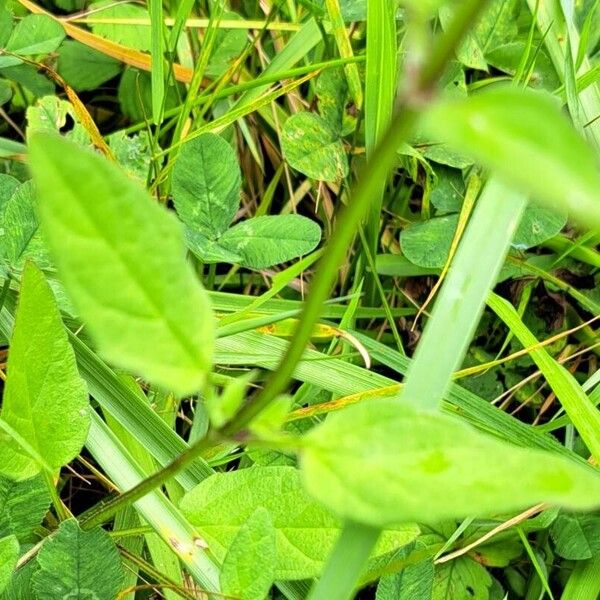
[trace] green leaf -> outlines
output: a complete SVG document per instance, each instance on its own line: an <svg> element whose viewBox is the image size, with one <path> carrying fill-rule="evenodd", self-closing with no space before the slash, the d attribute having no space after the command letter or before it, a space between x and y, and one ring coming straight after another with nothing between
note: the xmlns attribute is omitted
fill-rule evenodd
<svg viewBox="0 0 600 600"><path fill-rule="evenodd" d="M20 184L19 180L9 175L4 174L0 174L0 210L2 210L5 205L10 199L14 192Z"/></svg>
<svg viewBox="0 0 600 600"><path fill-rule="evenodd" d="M13 89L10 83L4 79L0 79L0 105L3 105L9 102L13 96Z"/></svg>
<svg viewBox="0 0 600 600"><path fill-rule="evenodd" d="M429 133L469 154L503 178L539 200L559 210L567 210L571 216L587 227L600 227L600 214L597 191L600 187L600 178L595 157L591 149L575 131L561 111L557 102L547 93L501 86L497 86L466 99L441 101L426 113L423 125Z"/></svg>
<svg viewBox="0 0 600 600"><path fill-rule="evenodd" d="M75 357L71 347L52 293L42 273L31 263L27 263L22 277L21 292L10 348L1 417L53 468L58 469L78 455L86 439L90 416L87 389L78 372ZM15 441L0 434L0 471L17 479L27 477L39 471L39 464Z"/></svg>
<svg viewBox="0 0 600 600"><path fill-rule="evenodd" d="M227 29L219 28L216 34L214 45L206 70L206 76L216 79L221 76L230 66L233 61L239 56L246 46L248 37L248 30L240 28L235 28ZM237 13L229 11L223 11L222 20L241 20L241 18Z"/></svg>
<svg viewBox="0 0 600 600"><path fill-rule="evenodd" d="M321 116L328 124L332 131L341 132L346 102L348 91L348 87L343 69L338 68L334 69L326 69L319 77L315 86L318 99L318 108Z"/></svg>
<svg viewBox="0 0 600 600"><path fill-rule="evenodd" d="M582 509L598 506L600 496L600 477L591 470L549 453L510 445L478 432L456 418L435 412L417 411L394 398L370 400L334 414L307 435L301 457L303 476L308 492L342 517L379 527L394 523L412 521L434 523L447 519L496 514L524 508L540 502L552 503Z"/></svg>
<svg viewBox="0 0 600 600"><path fill-rule="evenodd" d="M14 26L14 21L12 13L7 7L6 2L0 6L0 46L5 47L7 43Z"/></svg>
<svg viewBox="0 0 600 600"><path fill-rule="evenodd" d="M394 575L382 577L377 587L376 600L430 600L432 592L434 577L434 566L432 560L424 560L415 564L411 564Z"/></svg>
<svg viewBox="0 0 600 600"><path fill-rule="evenodd" d="M67 598L90 600L114 600L121 588L123 572L118 552L114 543L105 531L99 528L84 532L73 518L61 523L56 535L46 540L36 558L40 568L33 578L33 584L38 600L63 600Z"/></svg>
<svg viewBox="0 0 600 600"><path fill-rule="evenodd" d="M62 130L70 120L74 123L73 127L64 136L83 146L87 146L91 144L91 139L86 129L81 125L72 105L68 102L54 95L43 97L34 105L28 107L26 112L27 122L27 130L28 140L35 132L57 132Z"/></svg>
<svg viewBox="0 0 600 600"><path fill-rule="evenodd" d="M208 543L210 551L221 561L239 530L257 508L265 508L270 514L276 533L275 579L302 579L316 576L320 571L327 556L340 532L341 522L309 496L302 488L299 471L292 467L254 467L233 472L216 474L205 480L184 496L180 507L192 524L196 526ZM377 549L378 554L404 545L416 537L418 530L415 525L407 525L384 533Z"/></svg>
<svg viewBox="0 0 600 600"><path fill-rule="evenodd" d="M465 185L461 171L440 165L435 168L436 180L430 191L430 202L435 207L437 216L447 214L456 213L460 211L465 191Z"/></svg>
<svg viewBox="0 0 600 600"><path fill-rule="evenodd" d="M99 155L84 150L58 136L37 134L30 143L31 166L40 194L40 216L47 243L56 261L62 281L101 352L111 361L181 395L197 391L203 384L212 362L214 324L208 296L185 261L181 230L174 217L150 198L138 184L130 179L117 167Z"/></svg>
<svg viewBox="0 0 600 600"><path fill-rule="evenodd" d="M71 87L78 91L93 90L100 86L120 73L122 68L121 63L108 56L74 40L67 40L61 45L57 65L57 71Z"/></svg>
<svg viewBox="0 0 600 600"><path fill-rule="evenodd" d="M0 74L10 80L20 84L26 88L36 97L41 97L54 92L55 86L49 79L40 73L30 64L19 64L14 66L0 69Z"/></svg>
<svg viewBox="0 0 600 600"><path fill-rule="evenodd" d="M232 418L243 403L246 396L248 386L254 378L254 373L251 372L232 379L225 385L221 394L219 395L214 392L207 396L204 404L209 416L211 422L214 427L219 428Z"/></svg>
<svg viewBox="0 0 600 600"><path fill-rule="evenodd" d="M173 169L172 191L174 204L181 219L188 227L199 232L212 239L217 238L226 230L234 218L239 206L241 182L240 170L234 150L222 137L208 133L193 139L183 145Z"/></svg>
<svg viewBox="0 0 600 600"><path fill-rule="evenodd" d="M150 26L126 24L117 22L91 23L91 29L95 34L131 48L144 51L151 51ZM146 9L136 4L124 3L115 4L109 0L103 0L89 5L87 10L92 10L95 16L109 21L113 19L148 19L148 13Z"/></svg>
<svg viewBox="0 0 600 600"><path fill-rule="evenodd" d="M22 264L24 258L30 257L40 266L49 266L49 262L39 230L39 223L35 211L35 194L32 181L27 181L17 187L9 200L0 209L0 252L10 265L14 267Z"/></svg>
<svg viewBox="0 0 600 600"><path fill-rule="evenodd" d="M52 52L56 50L65 37L64 28L54 19L45 15L27 15L14 28L6 45L6 51L21 56L28 56ZM1 56L0 61L0 66L4 67L19 64L20 59L10 56Z"/></svg>
<svg viewBox="0 0 600 600"><path fill-rule="evenodd" d="M150 139L146 131L130 136L122 131L118 131L110 135L106 139L116 159L127 173L144 183L147 181L153 153Z"/></svg>
<svg viewBox="0 0 600 600"><path fill-rule="evenodd" d="M489 600L489 589L492 584L492 578L484 567L470 558L466 557L460 557L454 560L441 564L436 567L431 600L455 600L459 598L467 598L471 600Z"/></svg>
<svg viewBox="0 0 600 600"><path fill-rule="evenodd" d="M516 41L501 45L486 54L487 62L499 70L511 75L515 75L518 72L523 55L527 52L527 43L523 41ZM552 62L545 50L542 48L536 48L536 52L535 63L532 68L533 69L529 78L529 84L536 89L544 89L549 91L553 91L562 84Z"/></svg>
<svg viewBox="0 0 600 600"><path fill-rule="evenodd" d="M488 3L488 6L476 23L473 34L483 52L487 57L487 53L493 50L502 44L505 44L515 38L518 33L518 23L517 21L521 6L520 0L494 0Z"/></svg>
<svg viewBox="0 0 600 600"><path fill-rule="evenodd" d="M555 545L555 551L559 556L571 560L585 560L598 556L600 552L600 516L596 514L582 515L561 513L553 523L550 529L550 533Z"/></svg>
<svg viewBox="0 0 600 600"><path fill-rule="evenodd" d="M558 234L566 224L567 220L566 215L540 206L533 205L529 205L525 210L522 217L512 242L513 246L520 250L528 249L538 245Z"/></svg>
<svg viewBox="0 0 600 600"><path fill-rule="evenodd" d="M184 232L185 241L189 250L203 262L208 263L224 262L235 263L242 263L242 256L228 250L220 245L219 241L213 240L202 233L185 227Z"/></svg>
<svg viewBox="0 0 600 600"><path fill-rule="evenodd" d="M145 120L152 109L152 95L151 78L148 73L132 68L126 68L120 79L118 91L118 97L121 110L124 116L129 118L133 121L141 121ZM166 111L180 105L180 91L177 86L171 85L166 88L165 93L164 107Z"/></svg>
<svg viewBox="0 0 600 600"><path fill-rule="evenodd" d="M35 527L40 524L50 505L50 496L43 477L39 475L21 481L17 481L0 475L0 537L15 535L21 543L29 539Z"/></svg>
<svg viewBox="0 0 600 600"><path fill-rule="evenodd" d="M484 56L483 50L480 46L476 35L472 32L468 32L465 36L461 44L458 48L456 54L459 61L466 66L473 69L486 70L487 66ZM443 29L447 28L454 18L456 10L452 3L446 3L441 6L439 13L440 21Z"/></svg>
<svg viewBox="0 0 600 600"><path fill-rule="evenodd" d="M13 572L16 566L19 554L19 543L14 534L6 537L0 538L0 593L4 590L9 583Z"/></svg>
<svg viewBox="0 0 600 600"><path fill-rule="evenodd" d="M237 224L225 232L219 240L219 244L228 251L241 256L241 264L250 268L260 269L279 264L309 253L318 245L321 237L321 230L317 223L305 217L298 215L291 214L287 215L262 216L248 219Z"/></svg>
<svg viewBox="0 0 600 600"><path fill-rule="evenodd" d="M332 128L321 116L312 113L302 112L291 116L285 121L281 137L281 144L284 155L287 161L293 168L314 179L334 182L343 179L348 173L348 163L343 144L336 130Z"/></svg>
<svg viewBox="0 0 600 600"><path fill-rule="evenodd" d="M275 530L268 511L263 508L257 508L239 529L224 559L220 578L222 593L243 600L261 600L265 598L274 581L276 556L275 547L276 539Z"/></svg>
<svg viewBox="0 0 600 600"><path fill-rule="evenodd" d="M413 264L426 268L439 268L443 267L448 257L451 245L458 223L458 214L452 214L409 225L400 235L400 246L405 257Z"/></svg>
<svg viewBox="0 0 600 600"><path fill-rule="evenodd" d="M16 570L13 575L4 592L0 592L0 600L32 600L35 596L32 589L31 580L33 574L37 569L37 562L34 560L30 560Z"/></svg>

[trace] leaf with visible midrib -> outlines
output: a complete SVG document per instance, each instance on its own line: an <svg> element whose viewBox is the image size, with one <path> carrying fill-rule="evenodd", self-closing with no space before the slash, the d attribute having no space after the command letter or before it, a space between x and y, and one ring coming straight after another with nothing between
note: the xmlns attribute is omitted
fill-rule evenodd
<svg viewBox="0 0 600 600"><path fill-rule="evenodd" d="M435 412L417 411L398 399L375 399L353 406L330 416L326 422L311 431L305 438L301 458L303 478L309 492L340 516L379 527L393 523L410 521L437 523L443 520L508 512L543 502L584 509L600 506L600 475L592 470L548 452L514 446L480 433L455 417Z"/></svg>
<svg viewBox="0 0 600 600"><path fill-rule="evenodd" d="M220 579L222 591L225 595L229 595L242 600L261 600L265 598L274 581L275 573L275 530L268 511L263 508L257 508L240 528L229 549L223 563Z"/></svg>
<svg viewBox="0 0 600 600"><path fill-rule="evenodd" d="M269 512L276 533L275 579L300 579L318 576L328 555L340 533L341 523L338 518L309 496L302 487L299 471L293 467L254 467L233 472L215 474L202 482L184 496L181 507L186 516L208 542L210 551L219 559L223 559L240 529L255 510L262 507ZM408 524L384 531L375 552L378 555L400 547L416 538L419 531L415 525Z"/></svg>
<svg viewBox="0 0 600 600"><path fill-rule="evenodd" d="M224 139L217 135L208 133L186 142L182 147L173 170L172 188L173 200L178 213L184 223L194 231L198 230L211 239L215 239L226 230L234 218L240 202L241 177L238 163L233 149Z"/></svg>
<svg viewBox="0 0 600 600"><path fill-rule="evenodd" d="M257 217L245 220L228 229L219 240L219 245L232 253L241 257L240 263L248 267L257 269L266 268L276 265L309 253L318 245L321 237L321 230L317 223L300 215L289 214Z"/></svg>
<svg viewBox="0 0 600 600"><path fill-rule="evenodd" d="M86 439L90 416L87 389L78 372L74 353L69 343L54 297L42 273L31 263L27 263L24 270L14 329L11 339L1 417L53 468L58 469L78 455ZM5 434L0 435L0 471L15 478L23 478L39 472L39 466L19 444Z"/></svg>
<svg viewBox="0 0 600 600"><path fill-rule="evenodd" d="M348 172L348 161L344 149L343 143L337 132L320 116L313 113L300 112L287 119L284 125L281 137L281 145L285 158L292 167L314 179L333 182L338 181L345 177Z"/></svg>
<svg viewBox="0 0 600 600"><path fill-rule="evenodd" d="M142 188L106 159L52 134L35 134L30 143L31 165L40 196L39 210L43 232L67 291L103 355L116 364L180 395L191 393L201 388L212 363L214 328L213 316L208 297L186 261L181 228L172 214L152 200Z"/></svg>
<svg viewBox="0 0 600 600"><path fill-rule="evenodd" d="M58 21L46 15L38 14L32 14L25 17L16 25L6 45L6 50L13 54L24 56L49 53L57 49L65 36L65 31ZM5 67L21 63L19 58L7 55L0 58L0 66Z"/></svg>
<svg viewBox="0 0 600 600"><path fill-rule="evenodd" d="M56 535L45 541L36 559L40 568L32 578L37 600L63 600L67 598L75 598L83 600L114 600L122 586L123 572L118 552L113 541L104 530L97 528L84 532L73 518L61 523Z"/></svg>

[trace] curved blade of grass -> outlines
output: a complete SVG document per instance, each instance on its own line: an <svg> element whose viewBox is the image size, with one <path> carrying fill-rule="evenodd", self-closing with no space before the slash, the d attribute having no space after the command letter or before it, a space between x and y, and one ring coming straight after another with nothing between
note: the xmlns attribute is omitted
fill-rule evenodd
<svg viewBox="0 0 600 600"><path fill-rule="evenodd" d="M554 360L544 348L539 347L530 352L531 357L542 372L548 383L561 403L575 427L596 461L600 461L600 414L571 373L561 365ZM539 343L537 339L525 325L512 305L506 300L495 294L491 293L487 301L488 305L509 328L514 335L524 347L532 346Z"/></svg>
<svg viewBox="0 0 600 600"><path fill-rule="evenodd" d="M268 76L274 73L287 70L300 61L322 40L321 31L318 25L314 19L309 19L302 27L300 31L296 32L286 44L282 50L278 52L265 70L263 71L261 76ZM268 88L265 86L260 86L246 92L236 103L236 107L253 103Z"/></svg>
<svg viewBox="0 0 600 600"><path fill-rule="evenodd" d="M104 54L131 66L150 72L152 68L150 55L127 47L99 36L73 25L67 21L59 19L49 12L29 0L19 0L20 3L31 12L35 14L44 14L58 21L64 28L69 37L98 51ZM179 64L172 65L174 75L177 80L184 83L189 83L192 78L192 70L186 68Z"/></svg>

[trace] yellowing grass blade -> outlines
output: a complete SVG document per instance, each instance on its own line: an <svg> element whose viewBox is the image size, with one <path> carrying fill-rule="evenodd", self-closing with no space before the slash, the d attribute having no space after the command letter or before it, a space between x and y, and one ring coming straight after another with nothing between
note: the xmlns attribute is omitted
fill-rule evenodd
<svg viewBox="0 0 600 600"><path fill-rule="evenodd" d="M68 36L75 40L104 54L131 66L147 71L151 72L151 56L147 54L127 47L107 39L103 38L76 26L63 19L61 19L29 0L19 0L20 3L34 14L43 14L48 16L60 23L64 28ZM182 66L181 64L173 63L173 73L176 80L185 83L190 83L192 78L192 70Z"/></svg>

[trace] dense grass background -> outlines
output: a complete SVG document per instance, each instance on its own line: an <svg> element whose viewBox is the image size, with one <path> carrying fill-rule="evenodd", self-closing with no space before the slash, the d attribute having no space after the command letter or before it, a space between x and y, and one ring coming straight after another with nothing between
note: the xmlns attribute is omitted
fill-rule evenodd
<svg viewBox="0 0 600 600"><path fill-rule="evenodd" d="M0 433L0 598L57 598L89 588L97 598L279 598L476 599L596 599L600 592L600 518L594 508L600 447L598 341L600 243L598 198L600 13L597 2L470 1L302 0L271 2L109 2L12 0L0 6L0 254L3 261L0 324L5 352ZM439 479L418 478L421 463L401 462L412 451L430 453L423 469Z"/></svg>

